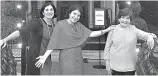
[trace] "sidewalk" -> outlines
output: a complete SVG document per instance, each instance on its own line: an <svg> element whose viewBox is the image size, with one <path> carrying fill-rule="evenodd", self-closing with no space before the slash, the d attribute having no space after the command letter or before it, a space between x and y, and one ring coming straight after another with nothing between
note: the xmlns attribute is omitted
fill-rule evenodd
<svg viewBox="0 0 158 76"><path fill-rule="evenodd" d="M91 62L87 63L84 63L84 75L107 75L107 73L106 69L97 69L93 68L94 65L98 65L100 63L96 62ZM60 73L59 74L59 69L58 62L53 62L52 71L52 75L59 75ZM105 64L103 63L102 63L103 65Z"/></svg>
<svg viewBox="0 0 158 76"><path fill-rule="evenodd" d="M84 63L84 71L85 75L106 75L106 70L104 69L97 69L93 68L93 65L97 65L100 63L98 61L99 55L98 51L93 51L83 50L83 57L88 59L88 63ZM57 67L58 65L58 57L59 51L54 52L52 54L52 59L53 57L52 61L54 64L53 63L53 68ZM21 58L15 58L17 61L17 75L21 75ZM16 50L13 51L14 55L14 56L19 57L21 56L19 56L21 51L20 50L16 51L18 50L14 51ZM60 69L52 69L53 75L59 75L59 71L58 70ZM103 60L102 60L102 62L105 62ZM103 55L103 50L102 53ZM103 64L105 63L103 63L101 63Z"/></svg>
<svg viewBox="0 0 158 76"><path fill-rule="evenodd" d="M84 75L107 75L107 73L105 69L97 69L93 68L94 65L98 65L100 63L97 62L91 62L87 63L84 63ZM58 62L53 62L53 66L51 67L53 67L52 71L52 75L59 75ZM17 63L17 75L21 75L21 63L19 60ZM101 64L105 65L106 64L102 63Z"/></svg>
<svg viewBox="0 0 158 76"><path fill-rule="evenodd" d="M99 50L82 50L83 56L83 58L86 58L88 62L89 63L84 63L84 74L87 75L107 75L107 73L105 69L97 69L93 68L94 65L98 65L99 63ZM52 68L53 66L52 73L54 75L59 75L59 69L56 69L58 65L59 51L53 51L51 55L52 59L51 59L53 64ZM18 61L17 64L17 75L21 75L21 51L19 50L13 50L13 53L16 58L14 58ZM103 50L101 50L101 61L102 63L100 64L105 65L103 58ZM141 44L136 45L138 46Z"/></svg>

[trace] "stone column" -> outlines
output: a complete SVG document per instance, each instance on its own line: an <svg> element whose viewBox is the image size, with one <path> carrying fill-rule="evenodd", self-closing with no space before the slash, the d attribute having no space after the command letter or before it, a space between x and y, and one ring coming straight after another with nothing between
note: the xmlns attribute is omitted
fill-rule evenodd
<svg viewBox="0 0 158 76"><path fill-rule="evenodd" d="M116 12L115 9L115 1L112 1L112 21L116 20L115 19L116 14L114 13Z"/></svg>
<svg viewBox="0 0 158 76"><path fill-rule="evenodd" d="M94 24L94 15L93 17L94 9L94 2L92 1L88 1L88 7L89 7L88 11L89 15L88 13L89 17L88 20L88 24L89 28L93 28Z"/></svg>
<svg viewBox="0 0 158 76"><path fill-rule="evenodd" d="M109 12L108 12L110 19L112 19L112 21L115 19L115 1L101 1L101 8L105 8L108 9ZM112 12L112 18L111 17L111 10Z"/></svg>
<svg viewBox="0 0 158 76"><path fill-rule="evenodd" d="M31 0L30 0L26 3L28 3L28 11L26 13L27 17L26 15L26 22L29 22L32 18L31 14L32 12Z"/></svg>
<svg viewBox="0 0 158 76"><path fill-rule="evenodd" d="M0 32L0 41L1 39L1 35L2 35ZM0 26L0 31L1 33L1 25ZM1 71L0 69L0 74L2 74ZM1 20L0 20L0 25L1 24ZM0 16L0 19L2 18L1 17L1 16ZM0 3L1 5L1 0ZM0 13L0 14L1 15L1 12ZM1 60L0 62L1 64ZM1 9L0 10L1 11Z"/></svg>
<svg viewBox="0 0 158 76"><path fill-rule="evenodd" d="M43 0L42 1L38 1L37 8L39 10L40 10L45 1Z"/></svg>

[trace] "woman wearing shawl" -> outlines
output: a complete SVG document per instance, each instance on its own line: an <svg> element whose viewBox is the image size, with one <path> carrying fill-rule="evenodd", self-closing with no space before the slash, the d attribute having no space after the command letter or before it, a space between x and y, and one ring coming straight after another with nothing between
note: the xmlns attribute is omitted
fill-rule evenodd
<svg viewBox="0 0 158 76"><path fill-rule="evenodd" d="M107 32L108 32L114 28L114 26L112 26L104 30L96 31L92 31L88 29L83 25L79 22L78 22L83 12L82 7L78 5L71 5L67 13L69 16L69 18L64 20L59 21L54 28L54 30L51 37L50 41L48 45L47 50L43 56L40 56L36 59L40 59L35 63L36 67L44 66L45 61L49 55L50 55L52 51L56 49L60 49L59 57L60 73L66 75L72 74L76 75L77 74L82 75L83 73L83 63L82 50L81 45L86 42L87 38L90 37L96 37L102 35Z"/></svg>

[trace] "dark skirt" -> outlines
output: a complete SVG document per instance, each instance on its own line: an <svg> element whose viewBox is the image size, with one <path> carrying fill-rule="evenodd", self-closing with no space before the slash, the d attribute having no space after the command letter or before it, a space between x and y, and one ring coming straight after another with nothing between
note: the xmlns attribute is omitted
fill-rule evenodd
<svg viewBox="0 0 158 76"><path fill-rule="evenodd" d="M84 73L83 68L83 63L82 50L80 46L78 47L77 47L66 49L60 51L59 56L59 61L60 73L63 75L83 75L83 71Z"/></svg>
<svg viewBox="0 0 158 76"><path fill-rule="evenodd" d="M40 75L40 68L37 68L35 65L36 61L37 63L37 58L36 60L37 56L35 56L35 53L30 50L29 50L28 54L26 58L27 58L27 60L26 64L27 62L26 67L27 71L26 69L26 75Z"/></svg>

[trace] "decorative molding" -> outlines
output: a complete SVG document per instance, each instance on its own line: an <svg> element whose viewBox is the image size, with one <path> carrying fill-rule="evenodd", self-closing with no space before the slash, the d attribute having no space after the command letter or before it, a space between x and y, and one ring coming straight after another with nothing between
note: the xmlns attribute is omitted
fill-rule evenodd
<svg viewBox="0 0 158 76"><path fill-rule="evenodd" d="M70 2L68 1L62 1L63 4L68 4Z"/></svg>

